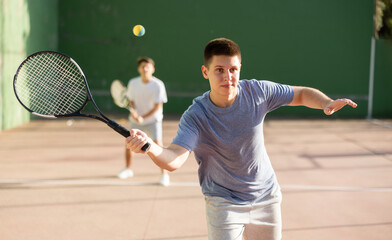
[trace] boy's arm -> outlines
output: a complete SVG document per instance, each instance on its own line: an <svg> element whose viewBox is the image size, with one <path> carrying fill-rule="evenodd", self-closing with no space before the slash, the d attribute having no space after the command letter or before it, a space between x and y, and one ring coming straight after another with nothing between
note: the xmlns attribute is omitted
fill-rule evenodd
<svg viewBox="0 0 392 240"><path fill-rule="evenodd" d="M163 103L155 103L154 107L150 110L152 111L150 111L143 116L140 116L144 119L147 118L151 116L161 108L163 107Z"/></svg>
<svg viewBox="0 0 392 240"><path fill-rule="evenodd" d="M163 107L163 103L156 103L153 108L149 112L142 116L139 115L136 111L134 107L134 103L132 102L130 102L130 104L132 111L130 112L130 116L134 118L136 121L140 123L144 121L144 119L149 117L151 116L161 108Z"/></svg>
<svg viewBox="0 0 392 240"><path fill-rule="evenodd" d="M135 105L133 101L129 101L130 111L129 116L136 120L136 122L140 123L144 120L143 119L142 117L138 115L137 111L135 109Z"/></svg>
<svg viewBox="0 0 392 240"><path fill-rule="evenodd" d="M350 105L351 107L356 108L358 104L349 99L341 99L333 100L317 89L306 87L293 86L294 96L292 101L288 106L297 106L302 105L311 108L319 109L323 109L326 115L330 115L339 110L346 105Z"/></svg>
<svg viewBox="0 0 392 240"><path fill-rule="evenodd" d="M167 148L163 148L155 143L143 132L137 129L132 129L130 132L130 136L126 140L127 148L136 153L145 153L141 149L147 141L151 146L147 153L148 155L154 162L157 165L161 168L166 170L173 171L181 167L185 161L186 161L190 154L189 150L181 146L174 144L169 145Z"/></svg>

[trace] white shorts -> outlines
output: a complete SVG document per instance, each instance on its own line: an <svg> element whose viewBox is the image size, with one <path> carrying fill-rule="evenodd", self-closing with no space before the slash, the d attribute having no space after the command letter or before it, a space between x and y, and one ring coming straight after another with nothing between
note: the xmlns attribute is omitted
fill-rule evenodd
<svg viewBox="0 0 392 240"><path fill-rule="evenodd" d="M130 125L130 129L138 129L144 132L154 141L162 141L162 122L160 121L149 124L143 125L131 122Z"/></svg>
<svg viewBox="0 0 392 240"><path fill-rule="evenodd" d="M208 230L208 239L211 240L261 240L280 240L282 236L281 211L281 202L282 198L280 188L272 192L271 195L255 203L241 205L232 202L220 197L205 197L206 201L206 211Z"/></svg>

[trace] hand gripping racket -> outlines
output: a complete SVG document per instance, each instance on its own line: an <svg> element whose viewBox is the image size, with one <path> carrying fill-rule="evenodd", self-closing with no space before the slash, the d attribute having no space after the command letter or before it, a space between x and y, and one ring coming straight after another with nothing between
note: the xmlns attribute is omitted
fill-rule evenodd
<svg viewBox="0 0 392 240"><path fill-rule="evenodd" d="M115 104L119 107L127 109L130 111L131 111L131 107L129 106L129 102L127 96L127 88L118 80L114 80L111 85L110 92Z"/></svg>
<svg viewBox="0 0 392 240"><path fill-rule="evenodd" d="M94 101L88 86L86 78L82 70L76 62L71 58L61 53L50 51L41 51L28 56L19 66L14 77L14 91L17 98L23 107L33 114L41 117L50 118L75 117L85 117L100 120L125 137L130 137L129 131L114 121L106 117L99 109ZM99 116L81 113L81 110L85 107L88 102L92 103ZM143 152L147 150L150 144L146 143L142 148Z"/></svg>

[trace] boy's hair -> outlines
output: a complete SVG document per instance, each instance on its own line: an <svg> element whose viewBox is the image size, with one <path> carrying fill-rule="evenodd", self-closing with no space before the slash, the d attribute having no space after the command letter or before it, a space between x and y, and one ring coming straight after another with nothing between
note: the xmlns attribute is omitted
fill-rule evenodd
<svg viewBox="0 0 392 240"><path fill-rule="evenodd" d="M138 58L137 61L137 65L140 66L140 64L144 62L146 63L150 63L154 66L155 66L155 62L153 61L154 60L148 57L140 57L142 58Z"/></svg>
<svg viewBox="0 0 392 240"><path fill-rule="evenodd" d="M217 38L212 40L206 45L206 46L204 50L204 64L207 68L208 67L210 63L213 56L216 55L237 56L238 56L241 61L241 52L239 46L233 41L229 39L225 38Z"/></svg>

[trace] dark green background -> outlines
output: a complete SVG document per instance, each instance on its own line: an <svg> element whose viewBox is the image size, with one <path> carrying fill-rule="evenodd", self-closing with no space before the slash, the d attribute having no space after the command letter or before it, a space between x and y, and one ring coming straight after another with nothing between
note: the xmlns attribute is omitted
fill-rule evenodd
<svg viewBox="0 0 392 240"><path fill-rule="evenodd" d="M141 56L151 56L156 62L156 76L165 82L169 100L164 106L164 114L181 114L191 103L193 98L210 89L208 82L202 77L200 69L203 62L203 48L208 41L217 37L227 37L237 42L241 46L243 60L241 75L243 79L265 79L292 85L303 85L318 88L332 97L350 97L360 105L356 110L345 108L329 118L364 118L367 114L369 80L370 48L372 34L373 1L337 0L326 1L318 0L275 1L259 0L238 1L230 0L220 1L162 0L140 1L116 0L24 0L25 5L31 19L38 22L47 17L56 27L43 27L36 24L31 25L26 50L14 59L16 65L22 60L25 54L44 49L57 50L69 55L77 61L85 73L97 104L106 113L127 113L114 105L109 94L111 80L119 79L125 83L131 78L137 75L136 66L136 59ZM374 106L373 115L377 117L392 117L392 107L389 98L392 87L392 50L390 41L377 40L376 53ZM270 114L277 116L325 117L320 110L309 109L302 107L283 107ZM147 33L142 37L137 37L132 34L132 27L138 24L144 25ZM50 4L46 8L52 9L44 15L38 6ZM2 82L11 81L8 74L7 79L3 77ZM9 4L12 0L2 0L4 13L4 1ZM8 51L7 46L2 51L2 55ZM2 17L1 24L8 24ZM14 73L16 68L6 70ZM8 37L2 32L3 39ZM13 124L2 124L6 127Z"/></svg>

